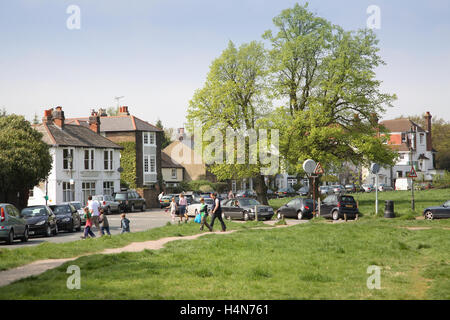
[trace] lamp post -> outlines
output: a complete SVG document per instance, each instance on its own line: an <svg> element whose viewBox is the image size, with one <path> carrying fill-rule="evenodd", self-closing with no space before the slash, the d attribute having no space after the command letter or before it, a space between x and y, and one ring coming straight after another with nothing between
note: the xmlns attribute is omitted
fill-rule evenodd
<svg viewBox="0 0 450 320"><path fill-rule="evenodd" d="M413 149L414 151L413 139L415 139L415 135L414 137L415 132L413 129L413 127L411 127L409 131L405 132L408 134L407 145L409 149L410 153L410 161L411 167L412 169L414 165L413 162ZM411 203L411 207L414 212L415 210L414 190L414 180L411 176L411 197L412 195Z"/></svg>

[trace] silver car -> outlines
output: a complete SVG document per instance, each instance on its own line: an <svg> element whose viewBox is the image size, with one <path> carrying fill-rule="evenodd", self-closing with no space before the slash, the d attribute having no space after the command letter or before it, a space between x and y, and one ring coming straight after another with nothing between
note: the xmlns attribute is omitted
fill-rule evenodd
<svg viewBox="0 0 450 320"><path fill-rule="evenodd" d="M119 202L116 202L114 198L110 195L96 195L91 198L95 201L99 201L100 207L104 210L106 214L111 214L112 212L116 212L120 213L120 206Z"/></svg>
<svg viewBox="0 0 450 320"><path fill-rule="evenodd" d="M61 203L64 204L70 204L74 206L77 210L79 214L81 221L82 224L84 225L86 222L86 218L84 210L82 205L81 202L75 201L70 201L72 202Z"/></svg>

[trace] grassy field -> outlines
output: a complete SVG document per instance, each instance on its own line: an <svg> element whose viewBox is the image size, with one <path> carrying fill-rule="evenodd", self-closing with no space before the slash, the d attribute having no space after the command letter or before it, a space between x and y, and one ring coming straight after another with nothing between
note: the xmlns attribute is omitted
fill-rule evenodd
<svg viewBox="0 0 450 320"><path fill-rule="evenodd" d="M446 200L450 200L450 189L431 189L429 190L415 191L415 213L411 209L411 191L395 191L379 192L378 195L379 209L378 214L383 217L386 200L394 200L394 209L397 216L406 219L422 215L424 208L431 206L442 205ZM360 212L366 215L375 215L375 192L370 193L357 193L353 194L359 205ZM293 198L284 198L279 199L270 199L269 204L276 209L277 209Z"/></svg>
<svg viewBox="0 0 450 320"><path fill-rule="evenodd" d="M41 275L16 282L0 290L0 299L120 299L440 299L450 299L450 221L405 221L397 219L368 219L355 222L333 224L316 219L308 223L285 228L247 229L227 235L208 235L192 241L174 241L161 250L83 257ZM81 290L66 289L67 267L72 264L78 265L81 270ZM372 265L381 266L381 290L369 290L366 284L368 276L367 268ZM432 229L408 230L406 226L427 227Z"/></svg>

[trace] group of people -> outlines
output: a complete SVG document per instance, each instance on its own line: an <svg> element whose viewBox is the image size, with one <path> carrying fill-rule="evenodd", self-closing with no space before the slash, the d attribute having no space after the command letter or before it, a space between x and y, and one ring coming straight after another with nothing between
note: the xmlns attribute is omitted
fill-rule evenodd
<svg viewBox="0 0 450 320"><path fill-rule="evenodd" d="M103 209L97 201L92 200L92 196L88 196L88 205L83 209L85 213L86 221L84 231L84 235L80 238L85 239L89 237L96 237L92 230L94 224L98 232L100 232L100 236L104 236L106 232L106 234L110 236L111 235L109 225L108 219ZM121 216L121 234L126 232L130 232L130 223L129 219L127 219L124 213Z"/></svg>

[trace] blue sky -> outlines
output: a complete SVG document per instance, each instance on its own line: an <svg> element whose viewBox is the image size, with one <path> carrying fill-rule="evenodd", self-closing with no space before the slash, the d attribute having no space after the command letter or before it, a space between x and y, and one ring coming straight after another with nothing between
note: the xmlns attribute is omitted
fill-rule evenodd
<svg viewBox="0 0 450 320"><path fill-rule="evenodd" d="M87 116L92 108L115 106L114 96L126 96L121 102L135 115L154 124L159 117L167 127L182 127L185 120L187 106L196 89L202 86L212 60L220 54L230 39L238 44L260 39L263 32L273 27L271 19L283 10L303 1L275 0L271 1L253 0L140 0L115 1L109 0L0 0L0 106L9 112L22 114L31 120L36 112L41 119L45 108L62 105L67 117ZM400 115L413 115L429 111L435 116L450 120L450 6L447 0L414 1L310 0L310 9L334 23L348 29L365 28L368 15L365 11L369 5L378 5L381 10L381 29L376 31L380 41L380 54L388 65L377 70L378 79L382 80L384 91L399 95L394 108L390 108L384 116L385 120ZM66 21L70 15L65 12L69 5L78 5L81 10L81 30L68 30Z"/></svg>

